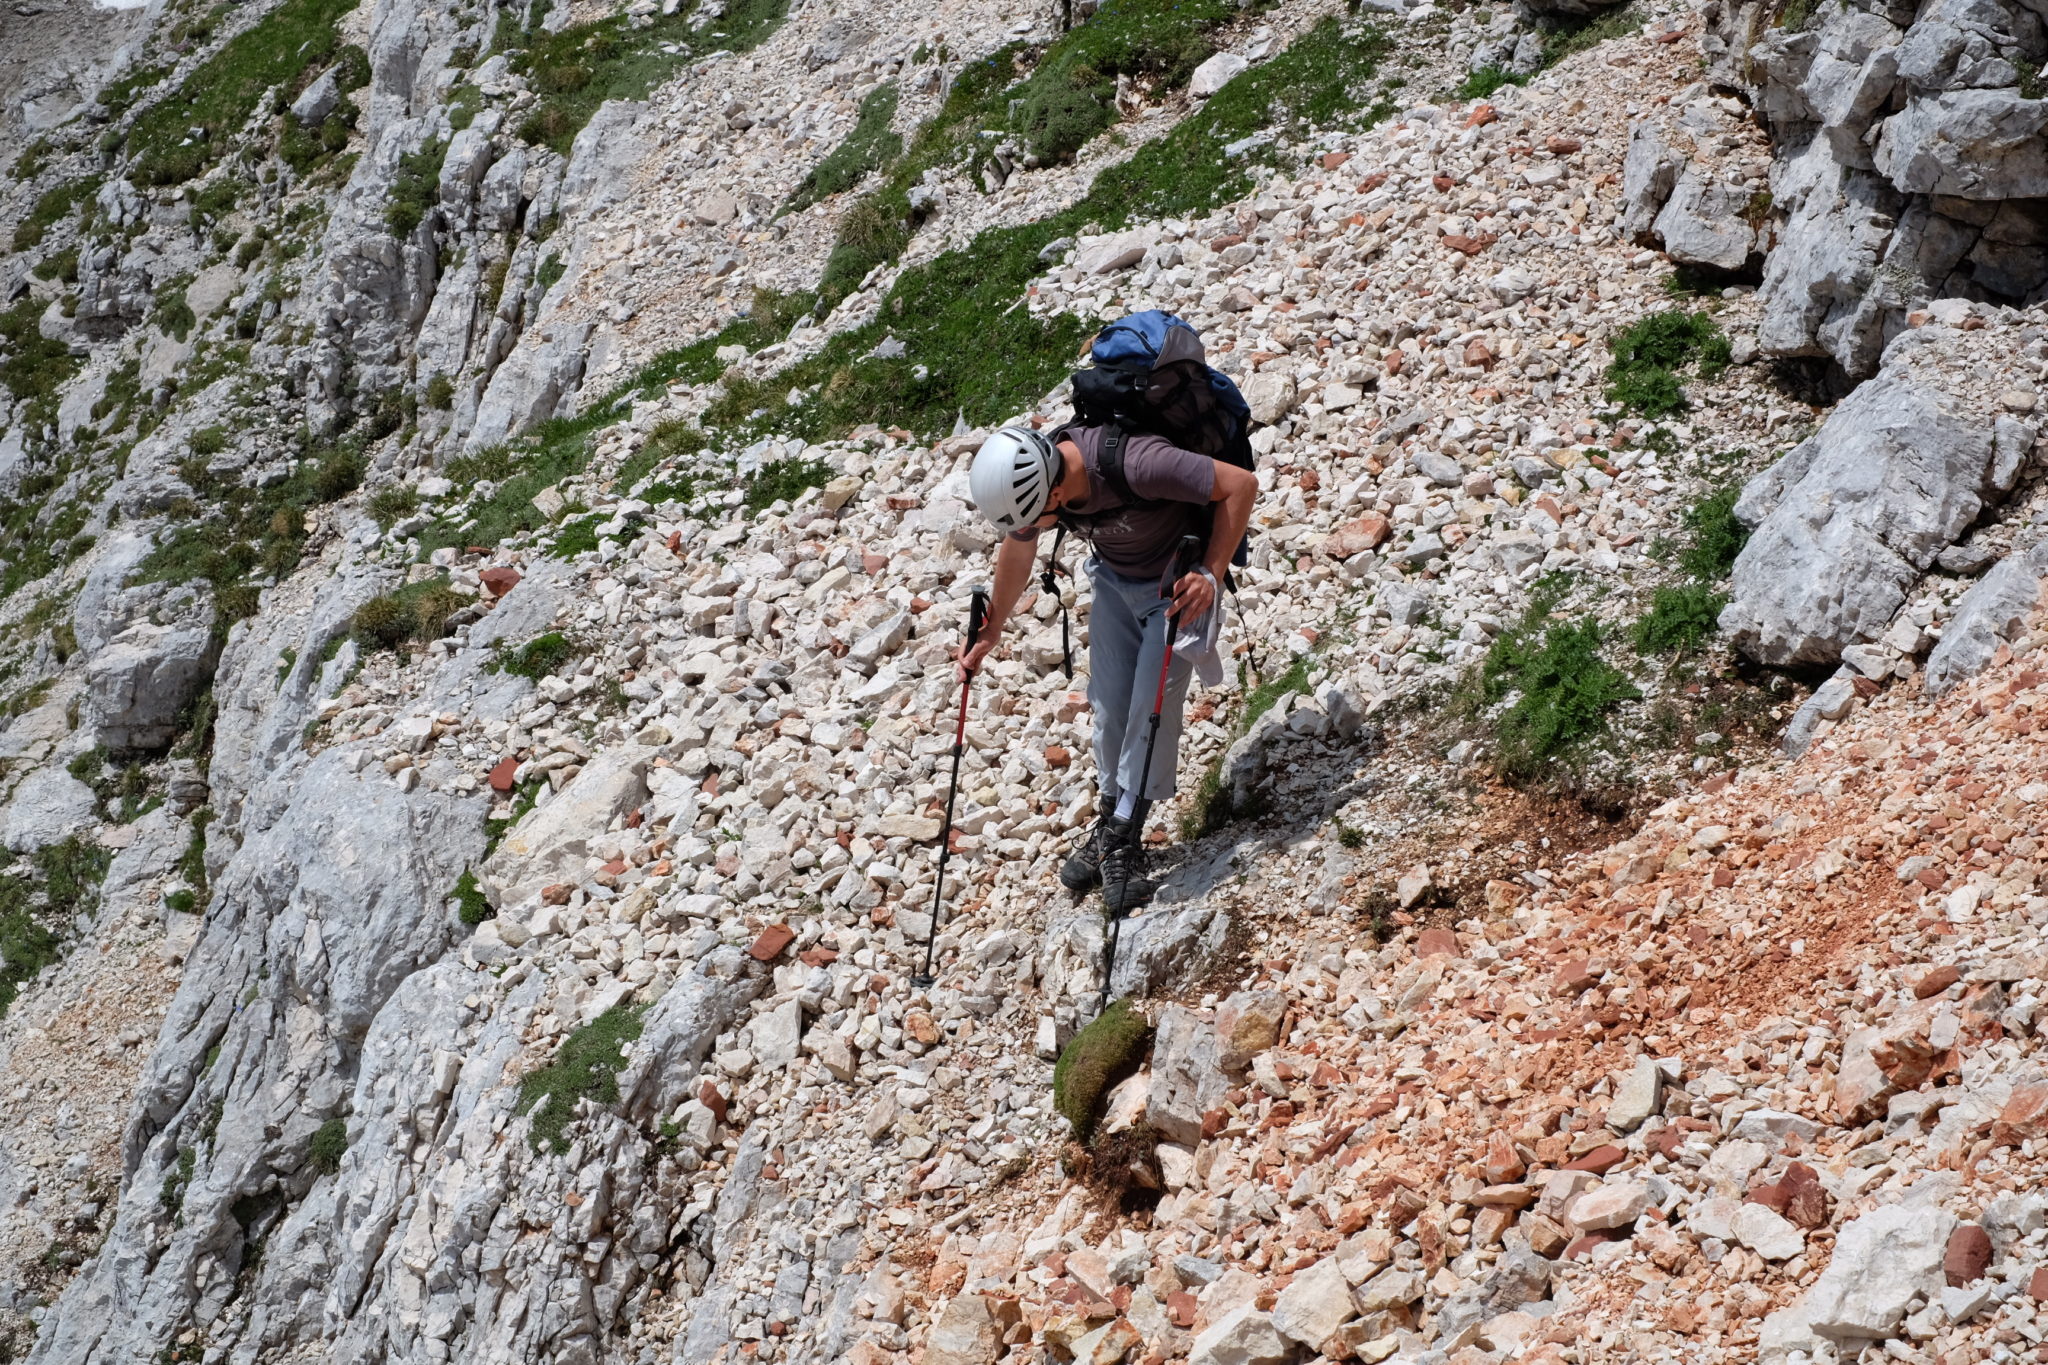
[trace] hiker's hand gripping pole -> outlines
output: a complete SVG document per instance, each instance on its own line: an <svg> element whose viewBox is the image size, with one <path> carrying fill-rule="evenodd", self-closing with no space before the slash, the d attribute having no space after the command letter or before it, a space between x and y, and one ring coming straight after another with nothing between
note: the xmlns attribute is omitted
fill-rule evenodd
<svg viewBox="0 0 2048 1365"><path fill-rule="evenodd" d="M1172 604L1162 614L1164 621L1164 648L1148 725L1144 761L1138 777L1136 795L1127 790L1120 796L1118 818L1134 820L1149 782L1173 658L1177 625ZM1183 537L1161 581L1159 595L1162 600L1174 599L1183 569L1200 561L1201 541L1193 535ZM1098 1015L1107 1009L1121 922L1125 911L1111 913ZM1125 906L1132 858L1119 859L1122 874L1117 899L1119 907ZM1129 828L1125 835L1135 845L1142 845L1143 829Z"/></svg>
<svg viewBox="0 0 2048 1365"><path fill-rule="evenodd" d="M951 848L951 835L972 678L977 668L967 665L987 617L988 597L984 589L977 587L971 593L966 638L962 650L961 686L948 796L940 838L940 847L921 970L913 979L913 985L923 990L933 984L931 969L936 931L943 903L943 885Z"/></svg>

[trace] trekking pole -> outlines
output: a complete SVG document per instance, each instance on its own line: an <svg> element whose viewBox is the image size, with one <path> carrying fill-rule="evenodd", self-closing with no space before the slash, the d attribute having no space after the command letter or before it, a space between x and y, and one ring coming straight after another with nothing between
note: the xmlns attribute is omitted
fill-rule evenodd
<svg viewBox="0 0 2048 1365"><path fill-rule="evenodd" d="M953 746L950 783L944 819L940 836L940 847L930 919L925 940L922 970L912 978L912 984L919 989L929 988L933 983L931 968L937 925L942 906L943 886L947 863L950 856L950 841L973 671L968 669L962 679L955 742ZM978 587L971 593L966 639L962 652L963 659L973 649L987 614L988 598L985 590Z"/></svg>
<svg viewBox="0 0 2048 1365"><path fill-rule="evenodd" d="M1170 606L1163 614L1165 621L1164 650L1150 715L1143 765L1139 772L1137 796L1126 790L1120 795L1117 819L1134 820L1148 782L1154 756L1172 660L1176 626ZM1098 1015L1107 1009L1121 921L1128 912L1124 905L1132 859L1119 859L1121 871L1116 910L1111 913ZM1200 538L1190 535L1182 538L1160 584L1160 598L1170 600L1184 565L1200 554ZM1142 844L1143 830L1131 829L1125 835L1135 844Z"/></svg>

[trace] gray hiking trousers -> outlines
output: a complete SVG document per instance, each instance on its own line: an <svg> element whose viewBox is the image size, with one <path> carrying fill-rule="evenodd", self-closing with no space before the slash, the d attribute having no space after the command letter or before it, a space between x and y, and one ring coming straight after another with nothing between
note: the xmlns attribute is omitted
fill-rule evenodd
<svg viewBox="0 0 2048 1365"><path fill-rule="evenodd" d="M1094 588L1089 620L1089 698L1094 720L1093 746L1104 814L1115 814L1124 791L1137 789L1144 761L1150 717L1165 646L1165 612L1169 602L1159 596L1159 581L1125 578L1092 557L1083 564ZM1140 794L1146 800L1164 799L1173 793L1183 721L1183 707L1193 671L1192 662L1178 654L1172 662L1151 769Z"/></svg>

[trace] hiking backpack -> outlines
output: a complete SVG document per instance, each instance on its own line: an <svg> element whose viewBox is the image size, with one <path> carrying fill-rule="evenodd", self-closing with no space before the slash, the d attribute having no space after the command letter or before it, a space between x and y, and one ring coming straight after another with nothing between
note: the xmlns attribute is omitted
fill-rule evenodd
<svg viewBox="0 0 2048 1365"><path fill-rule="evenodd" d="M1207 365L1199 334L1189 323L1160 309L1128 315L1098 331L1090 346L1091 364L1071 376L1076 425L1106 428L1097 469L1119 504L1086 517L1062 513L1040 585L1062 601L1062 640L1066 674L1073 675L1069 627L1057 579L1069 573L1060 563L1060 552L1069 529L1081 529L1099 517L1157 501L1136 496L1123 473L1124 447L1131 434L1157 435L1176 446L1251 471L1257 467L1250 441L1250 409L1232 379ZM1192 530L1206 541L1213 514L1213 503L1191 518ZM1232 556L1235 566L1249 563L1249 531ZM1224 587L1235 588L1227 572Z"/></svg>

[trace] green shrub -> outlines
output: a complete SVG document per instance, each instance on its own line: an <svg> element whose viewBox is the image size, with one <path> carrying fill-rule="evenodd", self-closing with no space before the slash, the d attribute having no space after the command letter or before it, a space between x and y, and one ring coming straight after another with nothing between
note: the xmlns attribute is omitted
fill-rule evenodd
<svg viewBox="0 0 2048 1365"><path fill-rule="evenodd" d="M1558 622L1537 631L1547 609L1533 609L1520 625L1499 635L1480 666L1480 686L1484 702L1495 705L1512 695L1516 699L1496 721L1496 765L1503 776L1519 781L1534 777L1569 747L1605 727L1605 714L1620 702L1641 697L1629 679L1598 656L1603 633L1597 621L1589 617L1576 623Z"/></svg>
<svg viewBox="0 0 2048 1365"><path fill-rule="evenodd" d="M1684 571L1705 582L1715 582L1727 577L1751 533L1734 515L1734 507L1741 494L1740 484L1731 484L1707 498L1686 513L1684 523L1689 533L1689 543L1680 556L1679 564Z"/></svg>
<svg viewBox="0 0 2048 1365"><path fill-rule="evenodd" d="M41 971L61 957L61 941L58 934L42 923L30 906L34 886L26 877L0 876L0 1017L4 1017L23 985L34 980Z"/></svg>
<svg viewBox="0 0 2048 1365"><path fill-rule="evenodd" d="M1654 594L1651 611L1636 622L1633 631L1635 648L1645 655L1691 651L1718 629L1718 617L1727 597L1699 583L1660 587Z"/></svg>
<svg viewBox="0 0 2048 1365"><path fill-rule="evenodd" d="M540 293L544 296L566 273L566 264L557 253L550 252L542 261L536 271L535 280Z"/></svg>
<svg viewBox="0 0 2048 1365"><path fill-rule="evenodd" d="M182 1205L185 1191L194 1175L196 1167L196 1148L189 1146L184 1146L179 1149L174 1167L166 1176L160 1191L160 1205L175 1223L182 1224Z"/></svg>
<svg viewBox="0 0 2048 1365"><path fill-rule="evenodd" d="M78 279L79 250L75 245L50 255L37 263L32 272L37 278L53 282L76 283Z"/></svg>
<svg viewBox="0 0 2048 1365"><path fill-rule="evenodd" d="M320 1173L333 1174L338 1171L343 1156L349 1145L345 1120L339 1117L333 1117L324 1122L314 1133L309 1145L308 1160Z"/></svg>
<svg viewBox="0 0 2048 1365"><path fill-rule="evenodd" d="M429 380L423 395L423 401L429 409L444 411L451 409L454 395L454 384L447 374L436 373Z"/></svg>
<svg viewBox="0 0 2048 1365"><path fill-rule="evenodd" d="M1702 378L1716 378L1730 361L1730 346L1723 332L1707 313L1672 310L1648 316L1611 337L1608 345L1614 357L1606 372L1606 396L1616 407L1655 419L1676 415L1689 408L1677 372L1696 363Z"/></svg>
<svg viewBox="0 0 2048 1365"><path fill-rule="evenodd" d="M896 83L887 82L870 91L861 103L854 126L847 136L808 173L784 206L784 212L799 211L819 201L855 188L866 176L902 154L903 141L890 127L900 101Z"/></svg>
<svg viewBox="0 0 2048 1365"><path fill-rule="evenodd" d="M51 913L64 919L90 910L97 902L98 888L111 861L111 851L74 835L36 851L30 861L42 875L44 895Z"/></svg>
<svg viewBox="0 0 2048 1365"><path fill-rule="evenodd" d="M1152 1034L1151 1024L1125 999L1116 1000L1092 1022L1078 1032L1056 1061L1053 1080L1054 1109L1068 1120L1076 1140L1086 1142L1092 1134L1103 1097L1118 1083L1136 1072L1141 1065Z"/></svg>
<svg viewBox="0 0 2048 1365"><path fill-rule="evenodd" d="M411 235L434 205L438 192L439 179L446 152L446 144L437 140L401 157L385 214L385 224L394 237L403 239Z"/></svg>
<svg viewBox="0 0 2048 1365"><path fill-rule="evenodd" d="M195 430L189 439L189 446L194 456L209 457L222 452L227 448L228 442L226 430L217 424Z"/></svg>
<svg viewBox="0 0 2048 1365"><path fill-rule="evenodd" d="M1504 86L1526 84L1528 77L1495 66L1489 65L1470 72L1455 91L1456 97L1462 100L1482 100L1488 98Z"/></svg>
<svg viewBox="0 0 2048 1365"><path fill-rule="evenodd" d="M458 904L458 915L463 924L474 927L495 916L495 911L481 889L472 869L465 868L451 894Z"/></svg>
<svg viewBox="0 0 2048 1365"><path fill-rule="evenodd" d="M180 888L165 894L165 904L171 911L182 913L194 913L197 908L196 892L188 888Z"/></svg>
<svg viewBox="0 0 2048 1365"><path fill-rule="evenodd" d="M1546 69L1571 56L1610 40L1634 34L1642 28L1645 16L1632 1L1588 16L1561 17L1547 22L1544 42L1543 65ZM1805 4L1808 0L1794 0Z"/></svg>
<svg viewBox="0 0 2048 1365"><path fill-rule="evenodd" d="M607 1106L619 1101L617 1074L625 1065L623 1046L641 1035L644 1006L617 1005L568 1035L552 1064L528 1074L521 1082L519 1113L532 1115L528 1141L536 1154L550 1147L559 1152L567 1147L565 1134L580 1099Z"/></svg>
<svg viewBox="0 0 2048 1365"><path fill-rule="evenodd" d="M614 477L614 486L622 492L631 493L662 462L700 453L708 443L704 433L687 419L675 418L659 424L649 432L640 449L620 465ZM682 475L682 482L686 487L690 481L688 475Z"/></svg>

